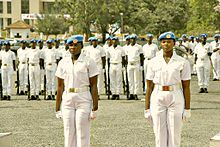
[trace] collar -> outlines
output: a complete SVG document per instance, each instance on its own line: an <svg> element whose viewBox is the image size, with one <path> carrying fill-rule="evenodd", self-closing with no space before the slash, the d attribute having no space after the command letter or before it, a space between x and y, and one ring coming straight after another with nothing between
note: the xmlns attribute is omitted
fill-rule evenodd
<svg viewBox="0 0 220 147"><path fill-rule="evenodd" d="M173 54L170 60L171 61L179 60L178 59L178 57L175 51L173 51ZM159 61L164 61L163 54L163 49L161 53L159 53Z"/></svg>

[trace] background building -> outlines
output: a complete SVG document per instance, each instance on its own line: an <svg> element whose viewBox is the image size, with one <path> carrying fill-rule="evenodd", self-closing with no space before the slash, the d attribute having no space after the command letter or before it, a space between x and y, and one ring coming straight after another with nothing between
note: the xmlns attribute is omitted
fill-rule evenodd
<svg viewBox="0 0 220 147"><path fill-rule="evenodd" d="M50 11L51 5L53 5L55 1L56 0L0 0L0 29L4 29L9 25L19 20L24 20L26 23L31 25L32 26L34 24L34 20L38 18L36 16L40 14L40 12L45 11Z"/></svg>

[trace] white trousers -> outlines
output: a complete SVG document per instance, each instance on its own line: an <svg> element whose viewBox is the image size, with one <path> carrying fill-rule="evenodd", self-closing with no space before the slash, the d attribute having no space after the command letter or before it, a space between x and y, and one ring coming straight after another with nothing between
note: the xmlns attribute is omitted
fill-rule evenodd
<svg viewBox="0 0 220 147"><path fill-rule="evenodd" d="M40 85L40 66L38 65L34 65L36 66L29 65L29 72L30 88L30 94L33 95L39 95Z"/></svg>
<svg viewBox="0 0 220 147"><path fill-rule="evenodd" d="M141 83L140 76L140 64L132 65L128 64L127 71L128 69L128 76L129 86L129 90L130 94L139 94L140 92Z"/></svg>
<svg viewBox="0 0 220 147"><path fill-rule="evenodd" d="M2 85L3 95L4 95L8 96L7 95L11 96L12 88L12 83L13 67L11 66L2 66Z"/></svg>
<svg viewBox="0 0 220 147"><path fill-rule="evenodd" d="M200 88L207 88L209 83L210 73L210 66L197 66L196 69L197 70L198 84Z"/></svg>
<svg viewBox="0 0 220 147"><path fill-rule="evenodd" d="M80 93L65 93L67 94L63 94L62 103L62 111L64 126L64 127L65 147L89 147L90 145L90 123L89 116L92 108L92 101L87 99L87 98L80 97Z"/></svg>
<svg viewBox="0 0 220 147"><path fill-rule="evenodd" d="M146 77L148 65L150 60L146 59L144 61L144 76L145 84L144 91L145 89L144 94L146 92L147 88Z"/></svg>
<svg viewBox="0 0 220 147"><path fill-rule="evenodd" d="M220 78L220 59L219 58L211 58L212 61L212 64L213 64L213 68L215 68L213 69L213 79L219 79ZM214 70L215 69L215 70Z"/></svg>
<svg viewBox="0 0 220 147"><path fill-rule="evenodd" d="M44 69L40 69L40 90L44 90L44 80L45 70Z"/></svg>
<svg viewBox="0 0 220 147"><path fill-rule="evenodd" d="M46 68L46 83L47 91L47 95L55 95L56 89L56 79L55 74L57 67L57 65L55 64L51 65L47 65Z"/></svg>
<svg viewBox="0 0 220 147"><path fill-rule="evenodd" d="M21 64L20 62L18 69L19 67L19 87L20 91L26 91L26 87L28 84L28 77L27 64Z"/></svg>
<svg viewBox="0 0 220 147"><path fill-rule="evenodd" d="M98 63L97 62L98 71L99 69L99 74L97 78L97 82L98 94L104 94L104 75L102 67L102 64Z"/></svg>
<svg viewBox="0 0 220 147"><path fill-rule="evenodd" d="M183 95L182 90L172 91L160 91L155 89L152 94L151 97L151 102L150 109L152 116L153 122L153 126L155 137L155 141L156 147L180 147L181 136L182 120L182 116L184 108L184 99Z"/></svg>
<svg viewBox="0 0 220 147"><path fill-rule="evenodd" d="M120 95L119 94L121 93L122 81L122 64L118 63L120 64L110 64L110 87L112 94Z"/></svg>

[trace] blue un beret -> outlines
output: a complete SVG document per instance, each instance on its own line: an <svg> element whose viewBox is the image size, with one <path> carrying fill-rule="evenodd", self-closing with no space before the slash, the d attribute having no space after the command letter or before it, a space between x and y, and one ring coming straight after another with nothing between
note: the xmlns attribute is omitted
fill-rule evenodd
<svg viewBox="0 0 220 147"><path fill-rule="evenodd" d="M188 36L186 34L182 34L181 38L186 37Z"/></svg>
<svg viewBox="0 0 220 147"><path fill-rule="evenodd" d="M112 38L112 36L109 36L105 39L107 40L111 40Z"/></svg>
<svg viewBox="0 0 220 147"><path fill-rule="evenodd" d="M71 36L69 39L68 37L67 44L69 45L73 43L83 42L83 36L81 35L75 35Z"/></svg>
<svg viewBox="0 0 220 147"><path fill-rule="evenodd" d="M153 37L153 34L149 33L147 34L147 38Z"/></svg>
<svg viewBox="0 0 220 147"><path fill-rule="evenodd" d="M43 42L43 40L41 39L37 41L38 44Z"/></svg>
<svg viewBox="0 0 220 147"><path fill-rule="evenodd" d="M220 34L216 34L215 33L214 38L220 38Z"/></svg>
<svg viewBox="0 0 220 147"><path fill-rule="evenodd" d="M26 43L26 41L24 40L20 40L20 43Z"/></svg>
<svg viewBox="0 0 220 147"><path fill-rule="evenodd" d="M57 38L53 41L57 42L60 41L60 40L61 39Z"/></svg>
<svg viewBox="0 0 220 147"><path fill-rule="evenodd" d="M7 40L5 41L4 41L3 45L12 45L9 43L11 42Z"/></svg>
<svg viewBox="0 0 220 147"><path fill-rule="evenodd" d="M111 39L113 40L118 40L118 37L116 36Z"/></svg>
<svg viewBox="0 0 220 147"><path fill-rule="evenodd" d="M94 37L90 37L90 41L98 41L98 38Z"/></svg>
<svg viewBox="0 0 220 147"><path fill-rule="evenodd" d="M189 36L188 40L189 38L190 40L196 38L193 36Z"/></svg>
<svg viewBox="0 0 220 147"><path fill-rule="evenodd" d="M206 34L202 34L199 36L207 38L209 36Z"/></svg>
<svg viewBox="0 0 220 147"><path fill-rule="evenodd" d="M53 40L51 39L49 39L45 42L48 44L53 43Z"/></svg>
<svg viewBox="0 0 220 147"><path fill-rule="evenodd" d="M67 39L68 41L67 37L65 40L64 38L64 43L67 43Z"/></svg>
<svg viewBox="0 0 220 147"><path fill-rule="evenodd" d="M137 35L136 34L132 34L130 37L130 39L136 39L137 37Z"/></svg>
<svg viewBox="0 0 220 147"><path fill-rule="evenodd" d="M37 43L37 40L36 39L32 39L31 38L30 43Z"/></svg>
<svg viewBox="0 0 220 147"><path fill-rule="evenodd" d="M130 38L130 36L129 35L125 37L125 40L129 40Z"/></svg>
<svg viewBox="0 0 220 147"><path fill-rule="evenodd" d="M164 39L173 39L175 42L175 37L174 33L170 32L164 32L166 33L162 33L159 37L158 40L160 41Z"/></svg>

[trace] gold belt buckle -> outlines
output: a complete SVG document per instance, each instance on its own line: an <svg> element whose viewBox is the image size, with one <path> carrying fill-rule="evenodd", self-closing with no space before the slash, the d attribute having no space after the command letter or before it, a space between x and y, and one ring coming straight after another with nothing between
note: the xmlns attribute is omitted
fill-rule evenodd
<svg viewBox="0 0 220 147"><path fill-rule="evenodd" d="M76 93L78 91L77 88L69 88L69 92L72 93Z"/></svg>
<svg viewBox="0 0 220 147"><path fill-rule="evenodd" d="M35 66L36 65L32 63L31 66Z"/></svg>
<svg viewBox="0 0 220 147"><path fill-rule="evenodd" d="M26 64L26 62L22 62L22 64Z"/></svg>
<svg viewBox="0 0 220 147"><path fill-rule="evenodd" d="M52 63L48 63L48 65L52 65Z"/></svg>
<svg viewBox="0 0 220 147"><path fill-rule="evenodd" d="M7 64L2 64L5 66L7 66Z"/></svg>
<svg viewBox="0 0 220 147"><path fill-rule="evenodd" d="M162 91L172 91L173 90L172 86L162 86Z"/></svg>

